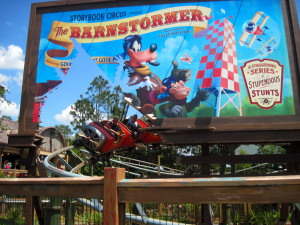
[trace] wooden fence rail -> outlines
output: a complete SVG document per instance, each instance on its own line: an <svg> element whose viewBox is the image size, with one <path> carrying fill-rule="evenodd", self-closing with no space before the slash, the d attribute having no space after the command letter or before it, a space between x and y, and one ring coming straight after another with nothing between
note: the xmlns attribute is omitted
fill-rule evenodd
<svg viewBox="0 0 300 225"><path fill-rule="evenodd" d="M1 172L5 174L12 174L14 178L17 177L17 174L26 174L29 172L26 170L10 169L0 169L0 173Z"/></svg>
<svg viewBox="0 0 300 225"><path fill-rule="evenodd" d="M229 177L221 178L217 177L207 178L189 178L155 179L125 179L125 170L120 168L105 168L105 177L69 178L22 178L0 179L0 194L11 195L40 196L71 197L77 198L81 197L86 198L104 198L104 224L124 224L125 207L124 206L126 202L154 203L240 203L293 203L300 202L300 175L274 176L250 177Z"/></svg>

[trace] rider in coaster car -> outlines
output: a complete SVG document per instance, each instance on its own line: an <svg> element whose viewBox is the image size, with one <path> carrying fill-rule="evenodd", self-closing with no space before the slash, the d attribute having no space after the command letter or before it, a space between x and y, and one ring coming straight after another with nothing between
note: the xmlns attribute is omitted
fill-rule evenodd
<svg viewBox="0 0 300 225"><path fill-rule="evenodd" d="M133 139L137 138L139 134L139 130L140 126L137 122L137 116L136 114L130 119L129 119L126 125L132 132L132 135L131 135ZM136 142L135 145L138 148L142 149L146 149L148 147L146 146L142 143Z"/></svg>
<svg viewBox="0 0 300 225"><path fill-rule="evenodd" d="M122 132L120 125L118 125L118 121L119 121L118 117L113 117L112 124L110 128L111 133L113 133L113 136L114 134L116 141L121 134L121 130Z"/></svg>

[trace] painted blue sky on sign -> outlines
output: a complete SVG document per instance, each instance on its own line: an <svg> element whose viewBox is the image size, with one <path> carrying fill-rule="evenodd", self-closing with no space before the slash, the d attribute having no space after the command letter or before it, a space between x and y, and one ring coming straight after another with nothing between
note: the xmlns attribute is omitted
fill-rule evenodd
<svg viewBox="0 0 300 225"><path fill-rule="evenodd" d="M11 91L7 96L14 104L5 108L5 114L17 119L21 93L21 86L27 33L27 29L29 21L30 4L27 2L41 2L39 1L16 1L1 1L1 20L5 22L0 27L2 35L0 39L0 54L2 61L0 59L0 82ZM69 107L78 97L81 93L85 92L85 88L94 76L101 74L105 76L110 76L112 83L115 81L114 74L110 73L108 69L111 65L101 67L96 65L89 57L99 50L92 47L86 53L87 47L75 44L75 50L72 56L73 64L67 75L73 78L64 83L56 90L49 95L45 105L42 110L42 125L47 126L63 123L69 124L70 120L68 113ZM190 39L186 41L183 36L179 36L164 37L158 42L157 59L160 63L160 66L151 68L153 73L160 74L162 79L168 75L172 68L171 60L175 59L179 64L180 69L189 66L192 71L198 71L198 65L194 63L188 66L186 62L179 60L183 53L192 57L194 62L200 62L200 54L203 48L197 39ZM270 6L267 1L251 5L251 7L243 7L238 11L239 1L235 1L230 4L226 4L219 2L220 6L210 3L206 4L212 8L212 17L210 21L214 21L221 18L234 16L229 20L235 24L236 39L241 36L243 23L247 20L251 19L258 9L262 9L270 18L269 23L274 22L276 15L280 14L280 8L276 5ZM237 45L238 56L239 60L239 67L245 61L251 59L248 55L253 55L253 50ZM103 55L108 55L112 56L122 52L122 40L115 41L116 48L113 52L107 48L102 48ZM56 79L68 79L59 69L48 70L43 70L44 74L48 73ZM272 53L272 58L282 62L287 62L287 56L280 51L276 51ZM143 35L143 48L147 48L154 40L148 35ZM272 32L283 32L284 26L281 20L272 28ZM284 35L275 35L280 38L281 49L286 49L286 43ZM47 46L46 40L42 40L40 47ZM178 54L178 46L181 46L182 51ZM284 95L290 95L290 93L285 90ZM300 4L298 0L296 0L297 6ZM41 56L40 63L44 61ZM61 18L67 18L67 14ZM291 80L285 80L286 84ZM298 14L299 16L299 7L297 7ZM159 31L154 35L158 36ZM52 44L48 44L49 49ZM188 81L193 84L193 80ZM45 77L41 77L41 81ZM14 29L18 27L21 29Z"/></svg>

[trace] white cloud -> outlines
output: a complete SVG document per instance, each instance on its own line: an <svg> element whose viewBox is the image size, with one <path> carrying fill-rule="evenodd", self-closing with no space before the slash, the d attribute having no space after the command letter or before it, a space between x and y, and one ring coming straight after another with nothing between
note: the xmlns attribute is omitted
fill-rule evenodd
<svg viewBox="0 0 300 225"><path fill-rule="evenodd" d="M74 116L70 115L71 108L71 105L69 106L60 113L62 114L56 114L55 117L56 121L60 122L61 123L67 125L71 125L69 124L73 121L73 117Z"/></svg>
<svg viewBox="0 0 300 225"><path fill-rule="evenodd" d="M183 50L186 47L187 43L182 36L178 36L174 38L169 38L165 41L164 46L164 48L159 52L158 50L157 53L160 59L157 61L163 61L165 60L169 62L173 60L176 53L178 49L178 46L181 46Z"/></svg>
<svg viewBox="0 0 300 225"><path fill-rule="evenodd" d="M7 90L7 83L9 82L10 78L11 77L0 73L0 84L6 88Z"/></svg>
<svg viewBox="0 0 300 225"><path fill-rule="evenodd" d="M17 104L13 102L9 103L3 99L0 99L0 113L1 117L3 115L14 117L17 117L19 114L19 110L20 110L18 105Z"/></svg>
<svg viewBox="0 0 300 225"><path fill-rule="evenodd" d="M23 72L19 71L15 74L18 74L12 79L15 81L17 81L15 82L19 85L17 86L22 86L23 74Z"/></svg>
<svg viewBox="0 0 300 225"><path fill-rule="evenodd" d="M8 90L12 89L11 88L9 83L13 82L14 81L16 82L18 86L22 86L23 74L23 72L21 71L17 71L14 76L8 75L7 75L0 73L0 84L6 88Z"/></svg>
<svg viewBox="0 0 300 225"><path fill-rule="evenodd" d="M23 50L18 46L13 45L9 45L7 49L7 51L4 47L0 46L0 69L14 69L23 70L24 68L24 57Z"/></svg>
<svg viewBox="0 0 300 225"><path fill-rule="evenodd" d="M196 54L200 54L200 50L199 50L198 46L194 45L193 46L191 49L191 54L198 55Z"/></svg>
<svg viewBox="0 0 300 225"><path fill-rule="evenodd" d="M199 49L196 45L190 46L188 44L186 40L184 40L184 37L180 36L178 36L174 38L169 38L165 41L164 46L164 47L161 51L157 53L159 58L158 61L160 62L165 61L170 62L175 59L179 60L180 57L184 55L182 54L186 54L193 58L194 57L200 54L200 50ZM178 55L178 48L180 45L180 51ZM176 59L175 57L176 55Z"/></svg>

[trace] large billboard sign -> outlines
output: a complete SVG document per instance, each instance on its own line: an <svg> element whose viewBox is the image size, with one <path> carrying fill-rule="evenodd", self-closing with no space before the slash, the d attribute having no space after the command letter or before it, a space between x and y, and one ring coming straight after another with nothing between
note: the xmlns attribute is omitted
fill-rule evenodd
<svg viewBox="0 0 300 225"><path fill-rule="evenodd" d="M292 31L286 25L291 23L289 8L293 1L275 0L270 1L252 0L235 0L213 1L200 1L131 1L126 3L117 1L79 1L68 4L57 2L35 5L35 19L31 21L32 37L35 41L31 43L35 62L32 85L34 89L33 102L25 120L37 124L72 105L85 90L94 77L100 75L109 81L111 86L121 86L125 98L132 102L132 106L143 114L150 115L161 125L166 121L170 125L175 117L197 127L203 125L202 121L218 121L218 124L227 123L227 119L243 122L253 122L258 117L271 124L286 117L292 122L299 121L298 84L296 79L299 75L295 65L297 59L292 48L295 44ZM85 58L85 74L76 75L77 68L82 68ZM55 107L57 111L49 114L49 107ZM184 122L172 126L183 126ZM54 105L50 102L60 102Z"/></svg>

